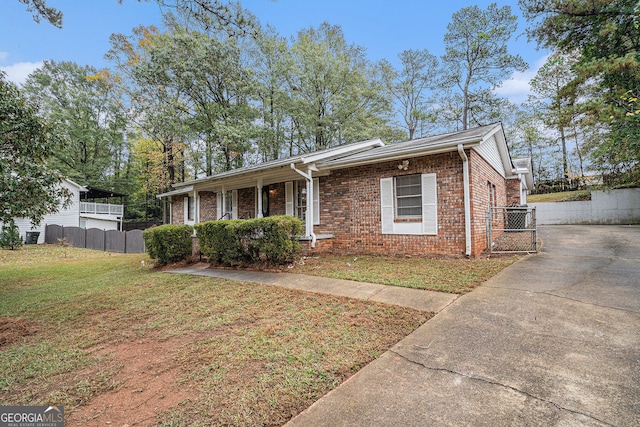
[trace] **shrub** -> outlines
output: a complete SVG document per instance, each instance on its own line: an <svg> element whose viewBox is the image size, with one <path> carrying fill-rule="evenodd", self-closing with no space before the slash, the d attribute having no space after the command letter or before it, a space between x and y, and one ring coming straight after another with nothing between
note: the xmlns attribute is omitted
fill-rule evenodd
<svg viewBox="0 0 640 427"><path fill-rule="evenodd" d="M260 264L279 265L293 260L301 250L297 237L303 233L303 226L299 219L289 216L275 216L272 217L242 220L215 221L197 224L195 227L202 253L208 257L211 262L234 266L246 264Z"/></svg>
<svg viewBox="0 0 640 427"><path fill-rule="evenodd" d="M143 236L148 254L153 259L158 261L160 265L165 265L171 262L177 262L187 259L192 253L193 237L193 228L189 225L172 225L168 224L157 227L153 227L143 231Z"/></svg>
<svg viewBox="0 0 640 427"><path fill-rule="evenodd" d="M9 249L13 250L22 245L22 239L21 239L18 226L12 221L7 224L3 224L2 229L0 232L0 247Z"/></svg>

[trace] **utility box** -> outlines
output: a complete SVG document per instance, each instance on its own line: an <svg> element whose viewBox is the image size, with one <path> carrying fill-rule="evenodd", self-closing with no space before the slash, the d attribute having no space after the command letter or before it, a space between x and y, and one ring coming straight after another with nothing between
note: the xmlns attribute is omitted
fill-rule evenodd
<svg viewBox="0 0 640 427"><path fill-rule="evenodd" d="M30 231L26 232L25 244L37 244L40 233L41 232L28 232Z"/></svg>

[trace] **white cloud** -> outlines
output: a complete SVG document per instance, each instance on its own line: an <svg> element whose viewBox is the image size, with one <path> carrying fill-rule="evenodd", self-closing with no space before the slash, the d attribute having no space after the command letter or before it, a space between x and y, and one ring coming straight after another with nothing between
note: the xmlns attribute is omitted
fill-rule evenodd
<svg viewBox="0 0 640 427"><path fill-rule="evenodd" d="M541 66L547 61L549 55L547 54L537 60L533 65L533 67L523 72L514 72L508 80L504 81L502 85L494 90L495 94L508 98L513 103L520 104L526 101L527 97L530 93L530 82L536 75Z"/></svg>
<svg viewBox="0 0 640 427"><path fill-rule="evenodd" d="M7 75L8 80L18 85L22 85L25 81L29 74L31 74L35 69L40 68L43 64L42 60L39 62L22 62L7 66L0 66L0 70L4 71ZM1 57L1 51L0 54Z"/></svg>
<svg viewBox="0 0 640 427"><path fill-rule="evenodd" d="M0 51L0 61L4 61L9 55L8 52L6 52Z"/></svg>

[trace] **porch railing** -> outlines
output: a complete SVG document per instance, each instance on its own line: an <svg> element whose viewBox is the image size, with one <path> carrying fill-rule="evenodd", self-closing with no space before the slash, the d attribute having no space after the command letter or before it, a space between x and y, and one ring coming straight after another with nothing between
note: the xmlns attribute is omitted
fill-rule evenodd
<svg viewBox="0 0 640 427"><path fill-rule="evenodd" d="M107 204L102 203L80 202L80 213L91 214L116 215L123 216L123 205Z"/></svg>

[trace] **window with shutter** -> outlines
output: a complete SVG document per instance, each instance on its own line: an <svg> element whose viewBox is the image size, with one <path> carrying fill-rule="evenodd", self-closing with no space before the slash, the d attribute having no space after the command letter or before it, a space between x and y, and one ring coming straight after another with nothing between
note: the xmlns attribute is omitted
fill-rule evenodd
<svg viewBox="0 0 640 427"><path fill-rule="evenodd" d="M436 174L423 174L386 178L382 178L380 182L381 198L381 225L383 234L403 234L436 235L438 230L437 219L437 187Z"/></svg>

